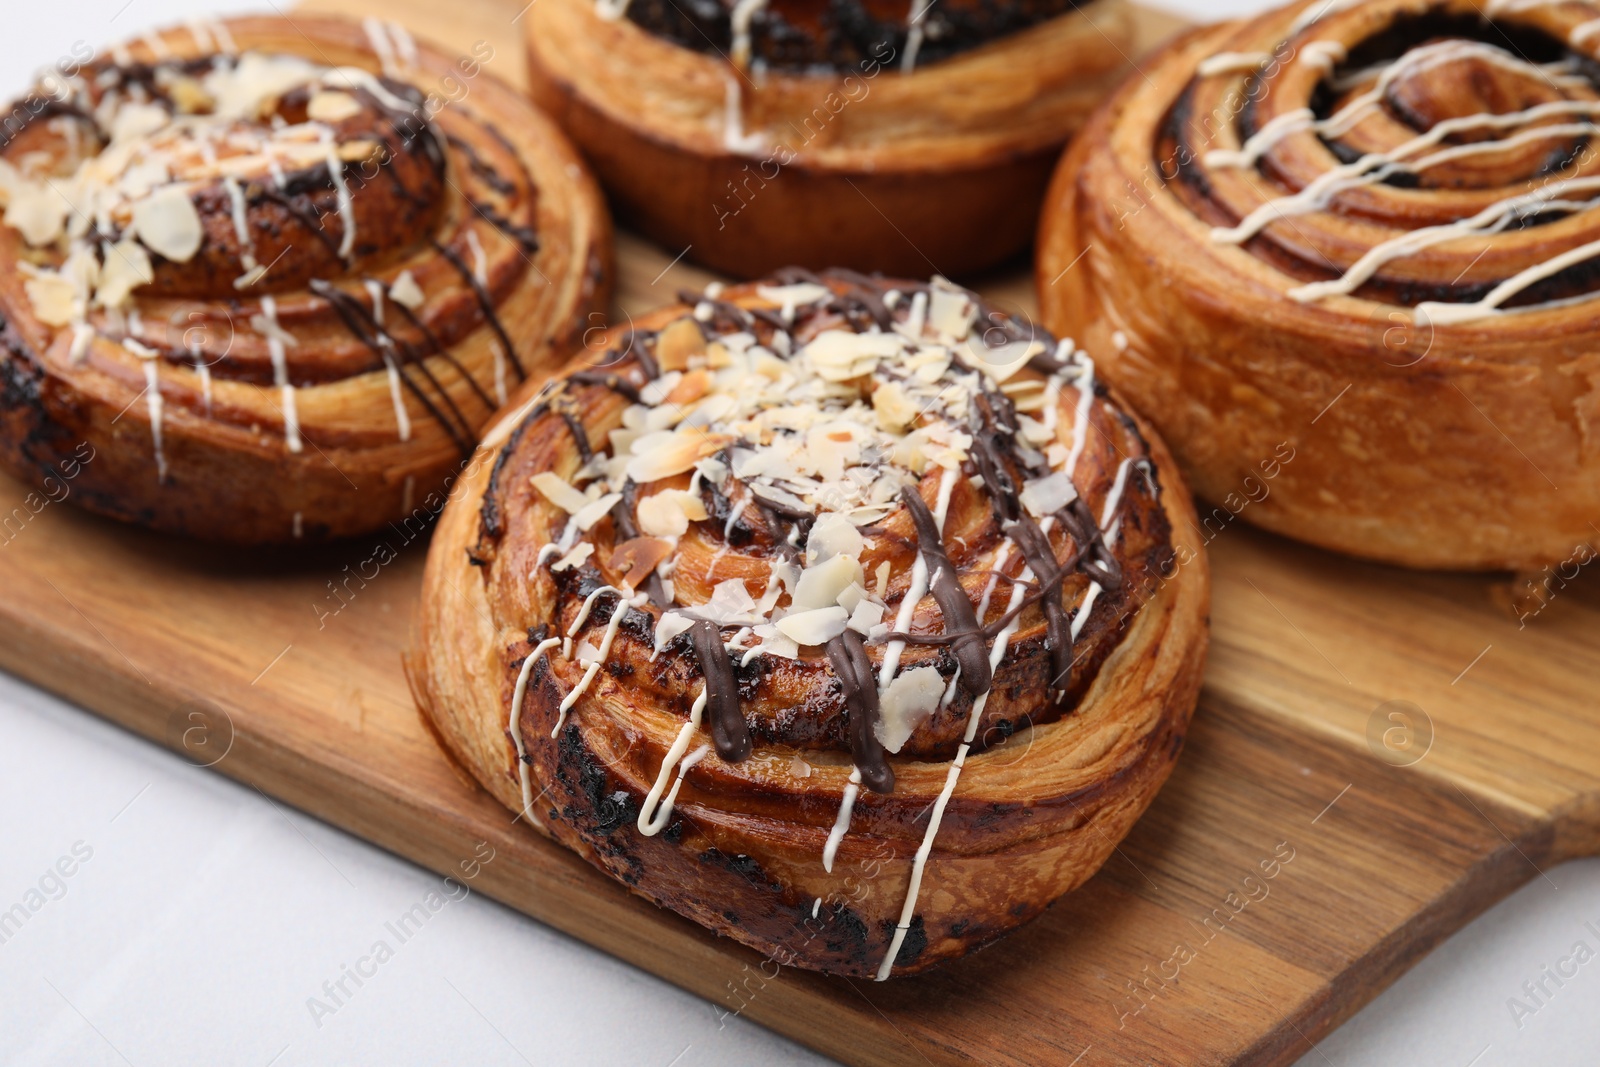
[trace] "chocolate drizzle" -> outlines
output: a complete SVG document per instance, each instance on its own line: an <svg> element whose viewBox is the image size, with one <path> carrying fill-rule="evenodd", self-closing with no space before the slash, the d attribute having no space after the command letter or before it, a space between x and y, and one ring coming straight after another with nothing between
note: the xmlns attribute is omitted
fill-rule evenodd
<svg viewBox="0 0 1600 1067"><path fill-rule="evenodd" d="M1120 567L1086 501L1080 496L1043 523L1021 505L1021 485L1054 472L1041 455L1018 440L1022 420L1010 398L956 356L954 373L978 376L968 429L972 439L964 469L943 475L981 485L993 508L996 526L1014 544L1030 573L1018 578L995 570L991 581L1023 587L986 621L963 585L935 515L915 487L902 489L899 502L910 518L927 581L925 594L910 588L904 596L932 595L943 617L942 633L875 632L871 638L848 627L822 645L843 697L842 740L846 740L864 788L883 795L893 791L895 776L878 733L883 695L894 674L878 679L867 646L886 643L948 647L959 671L957 684L974 706L988 698L996 673L990 657L1023 613L1036 605L1044 617L1050 705L1064 706L1073 687L1074 641L1072 612L1064 603L1064 582L1077 573L1111 592L1121 585ZM602 446L589 444L581 415L590 402L562 390L598 388L638 404L644 386L663 372L655 354L658 332L630 330L618 335L594 367L568 375L530 419L553 413L563 419L586 466ZM739 678L719 623L695 617L686 631L705 685L708 726L721 759L732 764L748 758L753 749L752 725L743 716ZM816 514L760 494L756 485L742 483L745 505L735 510L727 488L707 480L698 489L709 521L733 537L734 519L743 513L747 545L753 532L768 556L797 565ZM892 287L901 293L900 316L907 315L906 294L930 293L929 286L788 270L774 280L782 284L823 284L833 294L801 307L807 322L842 316L856 332L872 332L884 315L895 321L884 295ZM687 291L679 299L694 310L704 336L709 322L726 332L797 329L775 313ZM637 515L641 487L629 478L613 489L622 496L610 511L614 545L641 537ZM1077 376L1077 389L1095 390L1093 379L1060 354L1046 334L1044 351L1030 354L1029 363L1040 374ZM654 569L638 585L661 613L676 604ZM1009 342L1039 339L1031 325L992 319ZM727 469L735 464L726 448L717 457Z"/></svg>
<svg viewBox="0 0 1600 1067"><path fill-rule="evenodd" d="M392 355L397 357L393 363L405 387L441 426L465 456L470 456L476 445L474 425L462 412L414 347L394 338L379 327L371 313L361 301L326 281L312 280L310 289L330 304L353 335L373 352L380 361ZM413 369L430 384L442 402L442 407L424 392L410 374Z"/></svg>
<svg viewBox="0 0 1600 1067"><path fill-rule="evenodd" d="M932 592L945 617L945 631L952 639L952 650L961 671L960 685L973 697L987 691L992 680L988 651L984 643L974 607L957 577L956 571L942 542L942 536L934 517L915 488L906 488L902 495L902 500L910 515L917 531L919 548L929 570Z"/></svg>
<svg viewBox="0 0 1600 1067"><path fill-rule="evenodd" d="M504 326L496 313L491 295L455 251L436 239L431 239L432 246L458 273L474 293L486 322L496 335L507 358L512 364L520 380L526 380L527 374Z"/></svg>
<svg viewBox="0 0 1600 1067"><path fill-rule="evenodd" d="M719 756L726 762L737 763L749 757L754 746L740 707L737 680L718 627L712 622L700 620L690 628L691 640L705 680L706 705L713 739Z"/></svg>
<svg viewBox="0 0 1600 1067"><path fill-rule="evenodd" d="M871 664L861 635L849 628L826 644L826 651L842 689L849 721L849 736L852 754L863 783L874 792L887 795L892 792L895 779L893 771L887 764L885 750L874 732L880 711L879 697Z"/></svg>

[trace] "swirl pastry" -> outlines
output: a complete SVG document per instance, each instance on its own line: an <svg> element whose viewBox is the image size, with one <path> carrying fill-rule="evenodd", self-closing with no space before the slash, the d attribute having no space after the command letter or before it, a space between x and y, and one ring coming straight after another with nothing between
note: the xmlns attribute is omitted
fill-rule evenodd
<svg viewBox="0 0 1600 1067"><path fill-rule="evenodd" d="M758 285L688 294L616 337L604 364L572 366L500 423L442 519L429 560L417 645L409 660L414 692L448 747L501 802L639 894L790 965L867 978L912 973L992 942L1092 875L1170 773L1196 700L1207 639L1208 570L1192 539L1193 509L1161 443L1097 381L1089 355L991 310L948 282L904 283L794 270Z"/></svg>
<svg viewBox="0 0 1600 1067"><path fill-rule="evenodd" d="M439 510L442 488L467 459L487 418L607 296L609 224L597 192L562 133L487 71L491 47L454 60L389 24L300 16L240 19L155 34L71 70L13 106L0 137L0 342L0 463L30 481L87 443L95 457L76 480L84 506L131 522L208 539L247 543L337 538ZM438 87L445 81L470 88L447 107Z"/></svg>
<svg viewBox="0 0 1600 1067"><path fill-rule="evenodd" d="M1105 372L1162 431L1199 494L1218 503L1217 524L1237 513L1272 530L1355 555L1424 568L1538 568L1595 539L1600 503L1600 214L1600 160L1593 147L1600 110L1600 5L1589 3L1313 0L1245 22L1208 29L1175 44L1099 113L1059 169L1042 224L1038 278L1047 322L1106 350Z"/></svg>
<svg viewBox="0 0 1600 1067"><path fill-rule="evenodd" d="M1132 49L1130 20L1121 0L845 0L825 5L803 0L543 0L526 13L534 95L584 150L622 215L669 251L739 277L757 277L790 264L903 272L969 273L999 263L1028 246L1051 167L1067 137L1112 87Z"/></svg>

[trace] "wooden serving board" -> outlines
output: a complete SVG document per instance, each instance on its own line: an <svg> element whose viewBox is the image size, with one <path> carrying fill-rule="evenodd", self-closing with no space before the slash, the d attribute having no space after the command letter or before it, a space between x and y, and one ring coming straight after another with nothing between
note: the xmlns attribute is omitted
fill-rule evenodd
<svg viewBox="0 0 1600 1067"><path fill-rule="evenodd" d="M1261 534L1237 519L1214 523L1214 640L1210 672L1186 752L1158 801L1097 878L1005 942L929 976L876 985L783 970L637 898L521 825L453 769L418 718L399 668L427 545L394 532L300 555L210 549L102 522L61 503L0 534L0 666L422 865L448 874L486 838L499 853L475 885L503 902L844 1062L878 1064L1290 1063L1456 928L1555 862L1600 851L1600 595L1580 578L1519 624L1506 578L1417 574L1349 561ZM516 0L391 0L385 11L450 46L492 40L499 74L521 77ZM626 235L620 240L620 309L642 311L707 278ZM1026 277L988 287L1003 303L1032 307ZM26 487L0 478L0 516L25 502ZM353 7L363 0L320 0L318 7ZM1318 448L1314 427L1297 448Z"/></svg>

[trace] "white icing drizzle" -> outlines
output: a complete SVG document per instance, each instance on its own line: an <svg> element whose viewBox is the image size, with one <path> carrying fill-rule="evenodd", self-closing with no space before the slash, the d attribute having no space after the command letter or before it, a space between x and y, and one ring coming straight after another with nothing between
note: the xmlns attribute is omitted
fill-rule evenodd
<svg viewBox="0 0 1600 1067"><path fill-rule="evenodd" d="M858 796L862 779L859 768L853 768L847 784L843 792L840 808L826 841L822 856L824 870L831 874L838 849L848 831L855 803Z"/></svg>
<svg viewBox="0 0 1600 1067"><path fill-rule="evenodd" d="M195 371L201 381L203 405L206 415L211 416L213 412L213 402L212 379L209 366L199 345L192 345L190 352Z"/></svg>
<svg viewBox="0 0 1600 1067"><path fill-rule="evenodd" d="M1595 133L1595 125L1588 123L1533 127L1509 138L1456 145L1408 163L1407 158L1419 150L1433 146L1454 133L1482 127L1503 128L1564 114L1600 114L1600 102L1558 101L1503 115L1478 115L1442 121L1423 134L1385 153L1368 153L1356 161L1329 169L1296 193L1266 201L1232 228L1220 227L1211 230L1211 240L1220 244L1240 244L1253 237L1273 221L1324 210L1339 193L1359 186L1375 184L1398 172L1419 173L1432 167L1471 156L1498 152L1517 145L1562 136Z"/></svg>
<svg viewBox="0 0 1600 1067"><path fill-rule="evenodd" d="M394 46L391 42L383 21L375 17L369 16L362 19L362 26L372 50L378 59L384 76L397 79L401 72L398 65Z"/></svg>
<svg viewBox="0 0 1600 1067"><path fill-rule="evenodd" d="M1114 547L1120 532L1120 517L1113 518L1126 486L1130 470L1134 464L1130 458L1124 458L1119 466L1112 490L1108 495L1103 508L1100 523L1103 539L1108 548ZM1071 624L1071 635L1075 641L1089 619L1095 602L1102 591L1101 584L1092 580L1083 599L1075 611Z"/></svg>
<svg viewBox="0 0 1600 1067"><path fill-rule="evenodd" d="M910 585L902 601L896 617L895 628L896 632L905 632L911 623L917 606L927 593L931 577L923 554L918 552L914 560ZM887 643L878 676L880 694L885 692L894 679L907 642L898 638ZM942 531L947 514L951 495L958 472L946 469L942 474L933 514L937 527Z"/></svg>
<svg viewBox="0 0 1600 1067"><path fill-rule="evenodd" d="M289 381L285 347L283 339L287 334L278 323L276 301L271 295L265 295L260 298L261 313L269 327L266 338L274 376L274 382L281 394L286 446L289 452L299 454L303 449L296 404L295 388Z"/></svg>
<svg viewBox="0 0 1600 1067"><path fill-rule="evenodd" d="M487 292L489 285L488 262L485 250L475 229L469 228L465 232L465 238L473 261L472 270L474 278L478 285Z"/></svg>
<svg viewBox="0 0 1600 1067"><path fill-rule="evenodd" d="M730 16L731 38L730 60L733 64L741 69L749 67L751 49L751 26L753 18L767 4L768 0L736 0Z"/></svg>
<svg viewBox="0 0 1600 1067"><path fill-rule="evenodd" d="M710 746L703 744L688 756L684 755L701 721L707 702L707 689L703 686L691 708L689 719L683 725L664 758L656 780L641 806L636 824L640 833L648 837L657 835L669 824L673 807L685 774L710 751ZM674 764L678 764L678 771L669 793L663 798Z"/></svg>
<svg viewBox="0 0 1600 1067"><path fill-rule="evenodd" d="M152 30L148 30L141 34L140 39L153 54L157 61L164 61L172 58L172 53L165 41L159 34Z"/></svg>
<svg viewBox="0 0 1600 1067"><path fill-rule="evenodd" d="M649 600L647 596L642 595L632 600L619 600L606 628L595 660L589 664L581 680L563 700L560 706L558 720L550 736L555 737L563 726L568 712L584 694L601 669L622 622L632 607L640 606ZM585 604L585 611L593 602L593 593ZM569 636L576 632L577 623L569 632Z"/></svg>
<svg viewBox="0 0 1600 1067"><path fill-rule="evenodd" d="M489 287L488 258L477 232L469 227L465 232L465 237L472 260L472 274L479 287L487 294ZM506 355L497 337L490 337L489 345L494 356L494 384L497 400L502 406L507 402L508 390Z"/></svg>
<svg viewBox="0 0 1600 1067"><path fill-rule="evenodd" d="M1449 223L1419 229L1375 245L1337 279L1305 284L1289 291L1290 298L1307 303L1334 295L1347 295L1368 281L1388 262L1415 254L1429 247L1464 237L1497 233L1522 216L1526 208L1537 206L1541 209L1584 210L1594 206L1594 201L1557 199L1562 194L1577 191L1600 191L1600 178L1590 177L1556 182L1528 193L1507 198L1489 206L1476 215Z"/></svg>
<svg viewBox="0 0 1600 1067"><path fill-rule="evenodd" d="M1341 192L1383 181L1397 173L1419 173L1447 163L1558 138L1591 138L1600 133L1600 101L1557 100L1502 114L1486 112L1447 119L1388 151L1367 153L1353 162L1331 168L1298 191L1263 202L1232 227L1215 227L1209 237L1218 244L1243 244L1275 221L1326 210ZM1206 166L1248 168L1288 137L1307 131L1325 139L1343 135L1380 107L1395 79L1468 58L1515 73L1563 79L1575 71L1570 61L1536 65L1484 42L1450 39L1420 46L1390 63L1354 73L1343 80L1353 86L1374 77L1373 85L1320 122L1306 107L1275 116L1235 150L1216 150L1205 155ZM1337 278L1298 285L1288 290L1289 298L1304 303L1353 294L1389 263L1462 238L1491 236L1536 213L1585 211L1595 206L1600 179L1583 177L1553 182L1494 202L1471 217L1407 232L1374 245ZM1502 314L1505 303L1537 283L1600 254L1600 240L1576 247L1506 278L1481 299L1466 303L1427 301L1414 308L1415 319L1437 325L1466 324ZM1337 41L1313 41L1300 52L1304 61L1329 73L1348 53ZM1197 65L1201 76L1246 69L1252 53L1221 53ZM1453 145L1420 156L1453 135L1474 130L1511 130L1525 127L1505 137ZM1496 0L1485 7L1489 16L1549 7L1547 0ZM1303 12L1290 34L1301 31L1329 12L1344 9L1349 3L1333 2ZM1568 38L1575 47L1600 37L1600 17L1577 25ZM1073 630L1086 618L1099 588L1091 585Z"/></svg>
<svg viewBox="0 0 1600 1067"><path fill-rule="evenodd" d="M597 16L606 21L619 21L626 13L630 0L596 0L595 9Z"/></svg>
<svg viewBox="0 0 1600 1067"><path fill-rule="evenodd" d="M382 358L386 369L399 440L405 442L411 440L412 424L404 402L403 381L394 354L394 343L384 331L385 315L385 291L381 282L369 278L362 281L371 302L373 320L384 349Z"/></svg>
<svg viewBox="0 0 1600 1067"><path fill-rule="evenodd" d="M1307 65L1321 70L1324 76L1330 74L1337 65L1348 58L1348 52L1344 45L1339 42L1331 40L1318 40L1306 45L1300 54L1302 61Z"/></svg>
<svg viewBox="0 0 1600 1067"><path fill-rule="evenodd" d="M292 517L292 535L294 539L299 540L303 538L304 532L303 513L299 511L295 511Z"/></svg>
<svg viewBox="0 0 1600 1067"><path fill-rule="evenodd" d="M1545 73L1538 68L1494 46L1479 42L1452 39L1418 47L1385 67L1372 88L1354 98L1327 118L1319 121L1308 107L1284 113L1267 122L1237 150L1218 149L1207 153L1203 160L1209 168L1249 168L1285 138L1306 130L1326 139L1342 136L1379 108L1395 79L1407 74L1418 74L1444 64L1468 58L1479 59L1517 73ZM1353 173L1362 173L1391 154L1398 160L1415 151L1438 143L1447 136L1481 125L1493 116L1484 115L1448 120L1390 153L1374 153L1329 174L1358 166L1369 160L1378 160Z"/></svg>
<svg viewBox="0 0 1600 1067"><path fill-rule="evenodd" d="M404 73L413 70L416 66L418 55L415 40L402 23L391 20L386 23L394 48L400 69Z"/></svg>
<svg viewBox="0 0 1600 1067"><path fill-rule="evenodd" d="M247 205L243 190L236 177L230 174L224 177L224 184L230 199L232 220L236 236L241 252L241 261L248 271L259 266L253 253L254 247L253 240L247 217Z"/></svg>
<svg viewBox="0 0 1600 1067"><path fill-rule="evenodd" d="M190 19L185 23L197 52L203 55L212 52L216 48L213 37L201 19Z"/></svg>
<svg viewBox="0 0 1600 1067"><path fill-rule="evenodd" d="M907 16L907 37L904 56L902 57L901 70L903 74L910 74L914 72L916 62L925 34L923 23L925 17L935 0L912 0L912 4Z"/></svg>
<svg viewBox="0 0 1600 1067"><path fill-rule="evenodd" d="M1199 76L1209 77L1221 74L1254 71L1272 62L1274 57L1271 53L1255 52L1223 52L1209 57L1198 64L1196 72Z"/></svg>
<svg viewBox="0 0 1600 1067"><path fill-rule="evenodd" d="M531 775L527 760L527 754L520 727L520 721L528 680L534 664L547 652L561 643L559 638L547 638L531 650L525 659L518 675L512 698L507 729L511 735L515 747L523 802L522 814L531 819L531 807L534 799L532 790Z"/></svg>
<svg viewBox="0 0 1600 1067"><path fill-rule="evenodd" d="M339 157L338 148L331 135L331 130L326 142L327 164L337 195L337 206L343 232L338 252L339 256L349 262L356 237L356 222L353 207L353 197L344 176L344 163Z"/></svg>
<svg viewBox="0 0 1600 1067"><path fill-rule="evenodd" d="M163 445L163 422L164 404L160 389L158 374L158 361L154 358L147 358L142 361L147 385L146 390L147 409L150 422L154 456L157 466L158 482L165 483L167 479L168 467Z"/></svg>
<svg viewBox="0 0 1600 1067"><path fill-rule="evenodd" d="M1091 411L1095 393L1095 366L1092 358L1081 352L1079 358L1078 374L1073 386L1078 393L1073 432L1073 441L1067 462L1064 468L1077 487L1076 472L1078 464L1086 448L1091 419Z"/></svg>
<svg viewBox="0 0 1600 1067"><path fill-rule="evenodd" d="M403 443L411 439L412 428L410 418L405 405L401 375L392 354L386 351L383 356L388 377L391 399L395 415L398 439Z"/></svg>
<svg viewBox="0 0 1600 1067"><path fill-rule="evenodd" d="M1574 248L1552 259L1524 270L1501 282L1479 301L1464 303L1425 302L1417 306L1415 313L1417 320L1442 325L1463 324L1501 314L1500 305L1533 284L1576 264L1600 255L1600 239Z"/></svg>
<svg viewBox="0 0 1600 1067"><path fill-rule="evenodd" d="M1305 9L1291 26L1289 31L1290 37L1309 27L1329 15L1338 13L1348 9L1364 0L1327 0L1322 5Z"/></svg>
<svg viewBox="0 0 1600 1067"><path fill-rule="evenodd" d="M927 485L929 519L943 537L958 480L971 453L976 396L1006 383L985 382L974 298L940 279L896 302L907 319L887 329L831 326L797 341L784 331L723 331L715 341L696 327L721 313L707 301L661 332L663 362L609 434L608 456L597 453L578 473L542 472L533 484L548 505L569 517L559 540L541 545L530 578L556 558L565 566L598 546L581 538L574 514L609 509L627 483L645 486L688 475L689 490L652 492L639 512L639 535L675 545L689 523L712 520L695 489L713 483L730 503L720 522L725 542L752 500L817 518L808 535L794 524L781 538L796 552L772 552L766 588L758 597L744 578L714 582L711 593L681 604L671 586L672 550L656 564L663 613L656 625L655 655L696 620L715 624L722 648L748 662L761 655L792 659L831 640L846 626L883 649L871 683L883 692L894 684L909 641L891 634L909 629L936 578L926 553L914 553L893 624L887 620L888 565L867 576L859 560L869 530L900 506L908 488ZM1070 477L1085 451L1094 401L1094 366L1068 339L1019 407L1018 441L1031 472L1045 464ZM585 595L559 642L563 655L584 665L580 681L562 698L555 736L604 665L628 610L646 605L648 597L606 586ZM642 835L665 830L689 770L715 749L699 744L708 695L702 687L688 720L676 726L637 821ZM1022 620L1021 601L1038 582L1008 536L995 549L991 575L976 607L980 619L988 614L1001 579L1008 580L1009 619L984 654L994 668L1002 662ZM851 767L820 856L825 872L832 874L865 786L861 766ZM886 974L915 915L922 873L957 778L952 775L919 855ZM827 298L827 286L792 282L761 293L782 322L798 322L800 306ZM598 645L581 636L602 593L619 598ZM1062 446L1062 389L1078 385L1072 452ZM965 764L988 697L977 700L954 770ZM685 382L697 388L691 399L665 403ZM1042 514L1037 530L1047 541L1058 520ZM1126 488L1127 472L1112 492L1112 510ZM686 334L695 337L686 351L675 342ZM1043 355L1043 344L1025 347L1030 357ZM1024 497L1040 507L1051 495ZM944 682L925 699L943 695Z"/></svg>
<svg viewBox="0 0 1600 1067"><path fill-rule="evenodd" d="M934 806L927 829L913 861L910 882L901 914L888 950L875 977L875 981L884 981L889 977L913 920L925 868L944 814L972 745L991 690L987 690L974 701L963 740L948 771L946 781ZM997 636L990 653L990 669L997 669L1003 659L1010 639L1020 624L1020 612ZM1015 610L1026 594L1026 584L1034 578L1031 568L1026 568L1013 587L1008 610Z"/></svg>
<svg viewBox="0 0 1600 1067"><path fill-rule="evenodd" d="M216 41L220 51L228 55L234 55L238 53L238 47L228 27L224 21L208 20L207 25Z"/></svg>
<svg viewBox="0 0 1600 1067"><path fill-rule="evenodd" d="M587 596L573 622L567 631L566 636L571 637L576 635L586 621L598 597L606 593L611 593L620 596L624 595L623 591L608 585L595 590ZM567 546L563 544L556 546L560 552L565 552Z"/></svg>
<svg viewBox="0 0 1600 1067"><path fill-rule="evenodd" d="M764 147L767 138L759 132L747 133L743 129L742 96L740 77L736 72L725 72L724 127L723 135L724 147L733 152L742 153L757 151Z"/></svg>

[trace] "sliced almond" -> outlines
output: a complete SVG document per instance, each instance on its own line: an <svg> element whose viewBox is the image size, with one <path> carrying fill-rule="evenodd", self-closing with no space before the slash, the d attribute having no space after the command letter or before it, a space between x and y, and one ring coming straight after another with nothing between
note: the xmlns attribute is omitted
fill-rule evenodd
<svg viewBox="0 0 1600 1067"><path fill-rule="evenodd" d="M685 317L670 324L657 336L656 355L659 364L664 371L688 369L690 358L706 352L706 343L698 323L691 317Z"/></svg>
<svg viewBox="0 0 1600 1067"><path fill-rule="evenodd" d="M582 565L595 551L593 544L586 541L579 543L568 553L551 566L552 571L559 573Z"/></svg>
<svg viewBox="0 0 1600 1067"><path fill-rule="evenodd" d="M841 634L847 627L848 615L842 607L835 606L789 614L775 624L780 633L803 646L821 646Z"/></svg>
<svg viewBox="0 0 1600 1067"><path fill-rule="evenodd" d="M802 353L824 380L836 382L848 381L870 374L881 360L897 354L904 343L897 336L890 334L861 334L841 329L822 332L802 349Z"/></svg>
<svg viewBox="0 0 1600 1067"><path fill-rule="evenodd" d="M863 578L861 565L854 556L836 555L803 571L792 595L791 611L804 612L836 605L841 594L854 584L860 584Z"/></svg>
<svg viewBox="0 0 1600 1067"><path fill-rule="evenodd" d="M706 519L707 513L702 501L694 494L680 490L666 490L640 500L637 508L639 525L642 532L655 537L672 538L681 536L687 531L689 522Z"/></svg>
<svg viewBox="0 0 1600 1067"><path fill-rule="evenodd" d="M186 263L199 251L204 239L204 227L188 190L183 186L174 184L158 189L133 206L132 217L139 240L148 248L172 262Z"/></svg>
<svg viewBox="0 0 1600 1067"><path fill-rule="evenodd" d="M874 728L875 735L889 753L898 753L916 729L930 718L937 708L945 688L945 682L937 669L932 667L918 667L898 675L880 697L880 716Z"/></svg>
<svg viewBox="0 0 1600 1067"><path fill-rule="evenodd" d="M19 179L8 190L9 198L4 218L5 225L17 230L32 247L41 247L54 243L63 234L68 208L66 201L49 186Z"/></svg>
<svg viewBox="0 0 1600 1067"><path fill-rule="evenodd" d="M1057 471L1045 477L1028 481L1019 495L1021 503L1034 516L1039 518L1056 513L1070 504L1078 495L1070 477L1063 471Z"/></svg>
<svg viewBox="0 0 1600 1067"><path fill-rule="evenodd" d="M816 519L809 533L806 544L807 563L814 565L832 557L842 555L859 557L865 548L864 538L854 523L844 515L837 512L825 512Z"/></svg>
<svg viewBox="0 0 1600 1067"><path fill-rule="evenodd" d="M212 97L197 80L186 76L179 76L172 79L166 89L168 96L183 114L200 114L212 109L215 102Z"/></svg>
<svg viewBox="0 0 1600 1067"><path fill-rule="evenodd" d="M69 324L76 315L77 294L71 281L59 274L51 272L39 274L25 281L24 288L34 310L35 315L43 324L59 327Z"/></svg>
<svg viewBox="0 0 1600 1067"><path fill-rule="evenodd" d="M669 542L656 537L645 536L631 539L619 545L613 550L609 563L610 569L623 572L623 582L630 587L635 588L648 577L674 549Z"/></svg>
<svg viewBox="0 0 1600 1067"><path fill-rule="evenodd" d="M663 404L683 408L696 402L708 394L712 385L712 377L708 370L699 369L687 372L663 400Z"/></svg>
<svg viewBox="0 0 1600 1067"><path fill-rule="evenodd" d="M564 479L552 472L545 471L532 476L531 483L548 501L572 516L582 510L589 502L587 497Z"/></svg>
<svg viewBox="0 0 1600 1067"><path fill-rule="evenodd" d="M115 245L103 245L103 262L94 301L103 307L118 307L125 303L135 288L153 281L153 268L147 252L143 246L130 238L124 238Z"/></svg>
<svg viewBox="0 0 1600 1067"><path fill-rule="evenodd" d="M378 150L378 145L374 141L362 139L349 142L339 146L337 153L341 161L348 162L363 162L373 158Z"/></svg>
<svg viewBox="0 0 1600 1067"><path fill-rule="evenodd" d="M690 471L700 459L714 455L733 441L732 435L720 433L706 433L693 429L682 432L659 431L643 434L633 442L633 455L627 466L626 475L642 485Z"/></svg>
<svg viewBox="0 0 1600 1067"><path fill-rule="evenodd" d="M307 116L314 121L332 123L340 122L360 114L362 107L358 100L349 94L335 90L320 90L311 97L307 109Z"/></svg>
<svg viewBox="0 0 1600 1067"><path fill-rule="evenodd" d="M415 312L425 303L426 297L410 270L404 270L389 287L389 298Z"/></svg>
<svg viewBox="0 0 1600 1067"><path fill-rule="evenodd" d="M890 433L903 433L919 416L919 406L909 398L903 385L891 380L878 382L872 393L872 404L881 428Z"/></svg>
<svg viewBox="0 0 1600 1067"><path fill-rule="evenodd" d="M581 508L575 512L570 513L573 522L581 531L587 531L608 514L623 497L619 492L603 495L589 501Z"/></svg>

